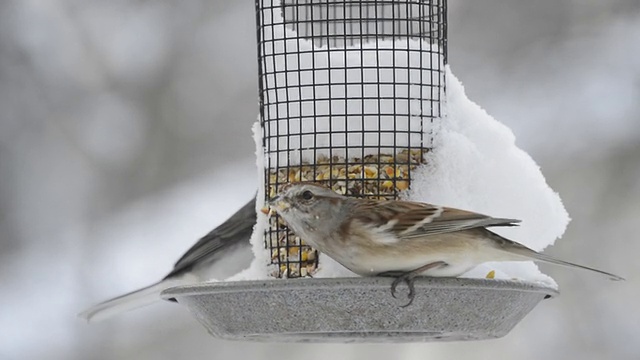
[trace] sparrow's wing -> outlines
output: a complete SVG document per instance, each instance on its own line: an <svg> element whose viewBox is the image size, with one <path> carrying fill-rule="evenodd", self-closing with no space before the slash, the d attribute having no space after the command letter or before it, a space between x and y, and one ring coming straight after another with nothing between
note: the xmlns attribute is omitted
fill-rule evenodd
<svg viewBox="0 0 640 360"><path fill-rule="evenodd" d="M256 215L255 206L256 202L255 197L223 223L203 237L197 242L178 260L173 269L166 278L171 277L185 270L189 270L194 265L206 258L215 254L228 246L243 242L249 242L256 220Z"/></svg>
<svg viewBox="0 0 640 360"><path fill-rule="evenodd" d="M363 215L361 221L365 223L372 223L381 229L392 231L399 238L407 239L421 236L447 233L481 227L504 226L517 226L520 220L513 219L495 218L481 214L463 210L422 203L403 201L363 201L358 205L364 207L357 212Z"/></svg>

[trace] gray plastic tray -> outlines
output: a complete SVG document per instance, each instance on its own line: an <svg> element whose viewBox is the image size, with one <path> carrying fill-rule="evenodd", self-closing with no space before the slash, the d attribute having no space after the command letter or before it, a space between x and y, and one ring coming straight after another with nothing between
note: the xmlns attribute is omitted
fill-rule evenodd
<svg viewBox="0 0 640 360"><path fill-rule="evenodd" d="M391 278L371 277L367 278L293 279L208 283L170 288L161 293L164 299L174 298L188 309L214 337L233 340L287 342L412 342L476 340L503 337L544 298L556 296L558 292L553 288L522 282L483 279L445 278L418 278L415 283L416 295L414 302L408 307L400 307L406 303L407 286L401 284L398 288L398 300L390 295Z"/></svg>

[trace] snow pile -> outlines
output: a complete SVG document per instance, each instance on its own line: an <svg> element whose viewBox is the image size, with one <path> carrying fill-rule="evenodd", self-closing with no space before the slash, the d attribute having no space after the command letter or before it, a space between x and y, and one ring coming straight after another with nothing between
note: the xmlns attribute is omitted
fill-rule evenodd
<svg viewBox="0 0 640 360"><path fill-rule="evenodd" d="M258 184L256 203L256 213L257 217L255 226L250 240L255 258L247 269L225 280L228 281L257 280L270 278L268 274L274 273L275 265L271 265L271 259L269 251L265 247L264 236L265 232L269 225L267 216L261 210L266 206L265 201L265 165L264 161L265 157L264 148L262 145L262 130L259 116L252 128L255 144L256 142L256 152Z"/></svg>
<svg viewBox="0 0 640 360"><path fill-rule="evenodd" d="M392 153L394 144L401 147L421 145L421 118L415 118L431 107L431 90L429 84L433 80L435 86L442 86L441 74L431 70L418 70L419 66L427 69L431 67L431 57L419 50L426 45L417 40L405 41L384 40L377 43L366 43L360 48L334 49L302 54L298 63L296 55L276 55L274 63L267 62L267 71L282 71L275 75L266 75L266 86L271 89L266 91L264 113L270 149L286 149L290 151L272 152L272 164L277 160L279 164L296 163L314 160L314 148L321 148L315 153L324 156L363 156L359 149L353 155L345 154L344 146L355 148L365 145L365 155L378 153L378 145L384 147L383 152ZM301 44L311 46L310 42L299 40ZM412 69L390 68L408 66ZM377 68L378 64L386 69ZM432 73L436 74L432 80Z"/></svg>
<svg viewBox="0 0 640 360"><path fill-rule="evenodd" d="M512 228L491 228L496 232L538 251L550 245L563 234L569 221L569 217L558 195L550 188L535 161L515 144L515 137L510 129L490 116L478 105L468 99L460 82L447 67L446 116L436 125L434 141L434 151L427 156L427 164L414 173L412 188L406 195L408 199L470 210L497 217L514 218L522 220L521 226ZM485 264L464 275L470 277L484 277L491 270L496 270L496 278L516 278L555 284L549 277L540 273L536 265L530 262L501 262Z"/></svg>

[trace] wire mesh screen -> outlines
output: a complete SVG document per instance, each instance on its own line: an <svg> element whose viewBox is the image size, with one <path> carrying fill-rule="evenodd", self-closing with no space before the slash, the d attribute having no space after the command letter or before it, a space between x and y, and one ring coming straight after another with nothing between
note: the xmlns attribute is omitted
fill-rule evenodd
<svg viewBox="0 0 640 360"><path fill-rule="evenodd" d="M300 181L311 181L323 184L344 195L382 199L395 199L400 192L409 188L412 171L424 161L424 155L432 146L432 125L441 115L444 92L444 65L446 61L446 0L380 0L376 1L326 0L256 0L259 72L260 110L265 156L265 197L274 196L283 184ZM265 243L277 268L273 276L282 277L311 276L318 267L318 255L288 229L278 216L273 216L265 236Z"/></svg>

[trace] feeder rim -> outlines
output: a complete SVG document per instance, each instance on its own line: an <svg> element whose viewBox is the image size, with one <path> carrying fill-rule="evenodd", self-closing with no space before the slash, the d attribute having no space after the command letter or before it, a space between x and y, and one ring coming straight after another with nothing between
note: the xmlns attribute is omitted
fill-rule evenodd
<svg viewBox="0 0 640 360"><path fill-rule="evenodd" d="M209 282L178 286L165 289L160 295L162 299L167 300L182 296L201 295L211 292L219 293L264 291L265 286L274 291L314 289L323 288L374 288L389 287L394 279L389 277L341 277L339 278L306 278L250 280L231 281ZM488 289L504 291L518 290L520 291L546 294L545 298L553 298L559 295L559 290L548 284L523 280L488 279L468 278L446 278L421 277L415 279L415 288L437 288L441 289L452 288L477 289Z"/></svg>

